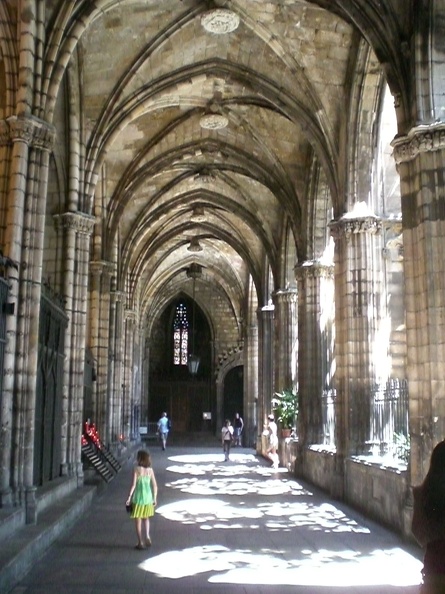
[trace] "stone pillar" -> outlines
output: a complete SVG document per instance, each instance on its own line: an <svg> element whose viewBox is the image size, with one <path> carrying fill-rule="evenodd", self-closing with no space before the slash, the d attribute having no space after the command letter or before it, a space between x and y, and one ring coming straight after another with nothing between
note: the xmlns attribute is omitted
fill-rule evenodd
<svg viewBox="0 0 445 594"><path fill-rule="evenodd" d="M333 267L316 261L308 261L296 266L295 271L298 284L298 301L299 369L298 373L299 397L298 433L300 448L310 445L324 443L323 428L323 392L331 388L331 374L333 354L334 288Z"/></svg>
<svg viewBox="0 0 445 594"><path fill-rule="evenodd" d="M273 335L274 305L269 305L264 307L258 312L259 318L259 331L261 338L259 342L259 350L258 354L259 366L259 416L261 424L260 431L261 433L268 414L270 414L272 408L271 401L273 397Z"/></svg>
<svg viewBox="0 0 445 594"><path fill-rule="evenodd" d="M9 424L5 437L2 429L2 440L6 447L2 458L9 454L6 468L2 467L2 491L7 482L13 485L16 504L26 504L26 523L36 523L34 468L35 415L41 291L41 280L47 187L48 181L49 155L54 142L55 132L54 128L40 119L29 117L12 117L7 120L12 144L12 162L4 240L5 254L21 265L18 274L14 272L9 276L11 301L16 303L17 316L8 316L6 331L8 338L5 360L3 392L3 412L7 413L2 419L2 425ZM13 475L9 474L10 454L12 458ZM11 502L11 497L6 493L6 502Z"/></svg>
<svg viewBox="0 0 445 594"><path fill-rule="evenodd" d="M113 372L111 376L110 393L110 400L113 409L112 416L112 440L120 440L124 433L124 414L123 410L124 370L124 310L126 299L126 294L120 291L116 291L112 293L115 306L111 327L113 332L110 338L110 349L112 346L113 362Z"/></svg>
<svg viewBox="0 0 445 594"><path fill-rule="evenodd" d="M251 323L247 329L247 336L245 352L244 379L244 392L245 396L244 405L244 421L246 425L244 432L246 441L245 446L254 446L257 442L258 435L261 435L263 420L258 417L258 325Z"/></svg>
<svg viewBox="0 0 445 594"><path fill-rule="evenodd" d="M134 437L132 431L135 401L134 386L134 355L136 322L137 318L135 310L126 309L124 314L125 318L125 342L123 346L124 362L123 402L123 430L126 441Z"/></svg>
<svg viewBox="0 0 445 594"><path fill-rule="evenodd" d="M95 261L90 263L91 284L90 299L91 303L90 316L90 345L93 355L97 362L97 378L93 395L93 404L94 418L90 420L96 424L102 439L106 439L108 432L107 422L108 416L108 380L109 348L111 287L112 277L115 268L113 263L104 261Z"/></svg>
<svg viewBox="0 0 445 594"><path fill-rule="evenodd" d="M407 370L410 408L409 412L411 444L410 471L412 484L419 484L425 476L429 466L429 459L432 449L445 435L445 318L444 314L445 300L445 259L443 253L445 233L445 186L442 173L445 169L445 123L414 127L407 135L398 137L393 141L394 153L401 181L406 313L407 343Z"/></svg>
<svg viewBox="0 0 445 594"><path fill-rule="evenodd" d="M296 289L287 289L274 292L273 297L275 309L274 319L275 321L275 354L274 358L275 370L275 380L274 391L278 392L287 389L295 389L297 384L298 331L297 300L298 293Z"/></svg>
<svg viewBox="0 0 445 594"><path fill-rule="evenodd" d="M331 230L335 243L336 370L335 375L336 438L337 454L340 461L350 454L359 454L363 452L370 437L371 409L371 391L376 379L374 354L376 333L380 317L381 277L381 257L382 253L381 238L381 220L373 215L354 217L347 215L331 223Z"/></svg>
<svg viewBox="0 0 445 594"><path fill-rule="evenodd" d="M83 472L81 460L81 436L83 424L83 415L85 352L87 312L88 270L90 238L94 227L95 218L83 213L68 212L62 215L55 215L54 220L58 234L58 240L62 246L63 278L63 295L65 302L65 309L68 316L68 325L65 335L65 353L62 403L61 470L62 475L78 476L79 483L83 482Z"/></svg>

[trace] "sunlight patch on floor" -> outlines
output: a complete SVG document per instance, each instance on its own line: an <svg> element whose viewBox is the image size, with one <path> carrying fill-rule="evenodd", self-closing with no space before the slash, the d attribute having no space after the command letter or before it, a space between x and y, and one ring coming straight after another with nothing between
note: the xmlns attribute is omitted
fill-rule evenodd
<svg viewBox="0 0 445 594"><path fill-rule="evenodd" d="M421 562L399 548L374 550L366 554L350 550L339 551L321 550L313 552L309 551L301 551L301 557L297 559L285 559L281 551L263 551L255 553L249 550L231 550L220 545L209 545L168 552L151 557L140 564L140 568L164 578L177 579L209 572L209 583L277 585L327 586L339 588L365 586L414 586L420 584Z"/></svg>
<svg viewBox="0 0 445 594"><path fill-rule="evenodd" d="M309 530L323 531L327 533L354 533L369 534L369 529L360 525L332 504L324 503L317 505L307 501L281 502L272 501L257 504L252 507L241 501L233 505L217 498L204 498L200 499L183 499L157 508L156 513L171 521L180 522L184 524L199 524L207 530L221 528L222 522L226 523L226 527L232 529L249 527L251 519L268 519L267 527L275 530L305 527Z"/></svg>

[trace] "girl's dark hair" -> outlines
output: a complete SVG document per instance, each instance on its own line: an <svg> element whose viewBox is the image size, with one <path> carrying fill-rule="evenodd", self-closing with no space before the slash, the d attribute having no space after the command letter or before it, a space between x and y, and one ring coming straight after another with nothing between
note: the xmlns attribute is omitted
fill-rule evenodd
<svg viewBox="0 0 445 594"><path fill-rule="evenodd" d="M149 453L145 450L139 450L137 453L137 465L146 468L151 467L151 457Z"/></svg>
<svg viewBox="0 0 445 594"><path fill-rule="evenodd" d="M434 519L442 519L445 514L445 441L442 441L434 447L431 457L429 470L423 484L424 488L425 500L424 509L426 514Z"/></svg>

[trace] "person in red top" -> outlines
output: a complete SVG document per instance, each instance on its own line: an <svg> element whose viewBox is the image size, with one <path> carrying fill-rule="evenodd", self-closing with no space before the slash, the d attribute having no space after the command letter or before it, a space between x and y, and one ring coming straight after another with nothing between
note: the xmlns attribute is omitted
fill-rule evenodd
<svg viewBox="0 0 445 594"><path fill-rule="evenodd" d="M421 594L443 594L445 590L445 440L436 445L432 452L429 470L422 484L413 488L414 503L412 525L412 533L420 545L425 549L423 573L423 584L421 588Z"/></svg>

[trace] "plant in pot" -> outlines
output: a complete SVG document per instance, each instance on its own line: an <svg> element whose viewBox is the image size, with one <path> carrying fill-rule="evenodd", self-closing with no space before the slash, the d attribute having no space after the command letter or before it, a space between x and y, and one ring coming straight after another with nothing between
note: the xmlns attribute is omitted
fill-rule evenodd
<svg viewBox="0 0 445 594"><path fill-rule="evenodd" d="M274 398L272 398L272 405L275 416L281 428L282 436L286 437L290 436L292 430L295 425L298 412L298 395L293 389L285 389L280 392L276 392Z"/></svg>

